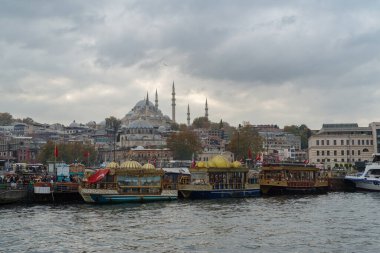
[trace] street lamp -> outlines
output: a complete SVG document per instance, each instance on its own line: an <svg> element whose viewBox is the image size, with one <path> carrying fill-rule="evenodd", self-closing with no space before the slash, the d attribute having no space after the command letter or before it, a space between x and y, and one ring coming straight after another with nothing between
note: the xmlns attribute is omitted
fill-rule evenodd
<svg viewBox="0 0 380 253"><path fill-rule="evenodd" d="M237 132L238 134L238 146L237 159L235 160L238 160L238 156L240 155L240 135L241 123L240 125L239 123Z"/></svg>

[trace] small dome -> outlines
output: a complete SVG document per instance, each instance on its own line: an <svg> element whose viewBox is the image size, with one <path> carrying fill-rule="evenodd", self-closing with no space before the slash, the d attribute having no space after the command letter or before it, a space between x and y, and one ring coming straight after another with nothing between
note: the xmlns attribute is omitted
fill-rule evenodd
<svg viewBox="0 0 380 253"><path fill-rule="evenodd" d="M79 124L75 122L75 120L68 126L71 128L77 128L81 126Z"/></svg>
<svg viewBox="0 0 380 253"><path fill-rule="evenodd" d="M200 161L196 163L196 167L201 168L205 167L205 163L202 161Z"/></svg>
<svg viewBox="0 0 380 253"><path fill-rule="evenodd" d="M212 167L223 168L227 168L231 167L231 165L229 161L223 156L221 155L216 155L218 156L214 156L209 162L209 166Z"/></svg>
<svg viewBox="0 0 380 253"><path fill-rule="evenodd" d="M240 168L241 166L241 162L237 161L235 161L232 163L232 167L236 168Z"/></svg>
<svg viewBox="0 0 380 253"><path fill-rule="evenodd" d="M147 163L143 165L142 168L145 169L155 169L155 166L154 165L150 163Z"/></svg>
<svg viewBox="0 0 380 253"><path fill-rule="evenodd" d="M142 165L136 161L127 161L123 163L122 163L120 167L122 168L129 169L141 169L142 167Z"/></svg>
<svg viewBox="0 0 380 253"><path fill-rule="evenodd" d="M119 167L118 163L114 162L111 162L107 164L107 167L110 168L118 168Z"/></svg>

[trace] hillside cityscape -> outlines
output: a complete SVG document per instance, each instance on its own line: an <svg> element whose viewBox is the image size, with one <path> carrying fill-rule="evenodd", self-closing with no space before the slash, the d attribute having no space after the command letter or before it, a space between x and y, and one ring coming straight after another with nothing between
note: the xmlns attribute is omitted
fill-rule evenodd
<svg viewBox="0 0 380 253"><path fill-rule="evenodd" d="M135 160L141 163L154 163L157 167L170 160L207 161L217 154L222 154L231 162L236 160L253 165L257 163L268 162L300 162L316 164L324 167L345 166L363 166L365 161L369 161L374 153L380 152L380 123L372 122L366 127L362 127L355 123L329 124L323 124L320 130L311 130L305 125L293 125L282 128L275 124L252 124L248 121L243 121L237 126L231 126L226 122L210 122L209 117L209 110L206 98L204 115L199 115L191 121L190 106L187 107L187 123L176 123L176 108L175 87L173 81L172 90L172 117L163 114L158 105L158 94L156 89L154 103L150 101L148 92L143 100L138 101L134 107L121 119L111 116L100 122L93 121L85 123L75 120L67 126L59 123L53 124L46 124L35 122L32 118L16 119L8 112L0 113L0 169L9 169L13 163L45 163L55 160L69 163L80 162L88 166L98 166L103 163L114 161L120 163L130 160Z"/></svg>

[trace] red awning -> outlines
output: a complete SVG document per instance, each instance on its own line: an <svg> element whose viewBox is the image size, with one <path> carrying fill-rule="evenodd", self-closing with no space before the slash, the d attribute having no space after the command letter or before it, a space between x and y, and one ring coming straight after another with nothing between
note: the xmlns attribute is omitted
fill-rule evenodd
<svg viewBox="0 0 380 253"><path fill-rule="evenodd" d="M87 182L91 183L95 183L101 180L109 173L110 169L106 168L107 169L101 169L97 170L94 174L87 178Z"/></svg>

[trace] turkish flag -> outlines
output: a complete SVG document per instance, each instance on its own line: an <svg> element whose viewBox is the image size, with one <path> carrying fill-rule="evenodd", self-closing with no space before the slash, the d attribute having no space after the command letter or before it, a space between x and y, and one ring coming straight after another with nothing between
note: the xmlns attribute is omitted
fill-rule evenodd
<svg viewBox="0 0 380 253"><path fill-rule="evenodd" d="M58 155L58 149L56 145L55 144L54 151L54 155L57 159Z"/></svg>

